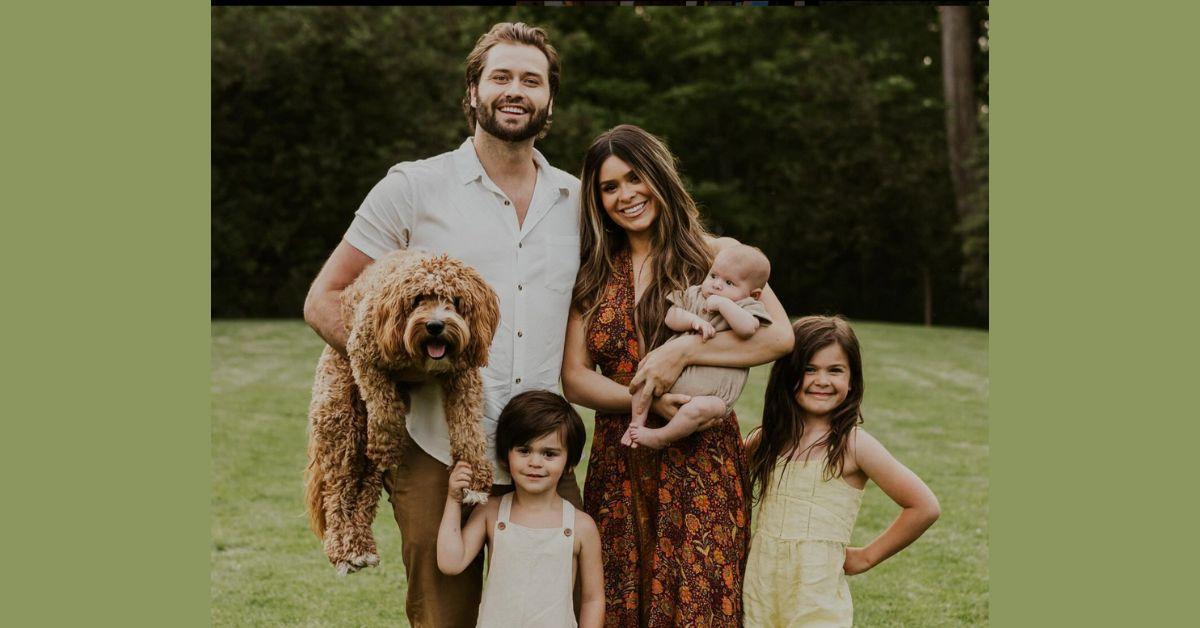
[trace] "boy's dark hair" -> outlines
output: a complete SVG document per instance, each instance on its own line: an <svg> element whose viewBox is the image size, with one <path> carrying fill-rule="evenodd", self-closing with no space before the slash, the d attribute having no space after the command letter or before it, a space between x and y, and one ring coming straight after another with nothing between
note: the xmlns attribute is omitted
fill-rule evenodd
<svg viewBox="0 0 1200 628"><path fill-rule="evenodd" d="M506 465L508 452L513 448L523 445L552 432L559 431L567 451L567 468L573 468L581 459L586 436L584 425L578 413L562 396L546 390L536 390L520 393L512 398L499 415L496 432L496 453L500 462Z"/></svg>

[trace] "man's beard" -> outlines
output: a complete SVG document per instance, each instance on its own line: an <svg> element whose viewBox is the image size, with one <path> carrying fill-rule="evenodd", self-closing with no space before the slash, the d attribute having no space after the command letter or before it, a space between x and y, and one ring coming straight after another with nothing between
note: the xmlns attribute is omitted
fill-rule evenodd
<svg viewBox="0 0 1200 628"><path fill-rule="evenodd" d="M504 102L494 101L492 105L478 106L476 110L477 118L480 125L485 131L503 141L510 142L521 142L538 136L546 126L548 118L548 108L539 109L523 103ZM514 128L502 126L496 118L497 110L501 107L511 104L518 104L523 108L531 110L528 121L522 126Z"/></svg>

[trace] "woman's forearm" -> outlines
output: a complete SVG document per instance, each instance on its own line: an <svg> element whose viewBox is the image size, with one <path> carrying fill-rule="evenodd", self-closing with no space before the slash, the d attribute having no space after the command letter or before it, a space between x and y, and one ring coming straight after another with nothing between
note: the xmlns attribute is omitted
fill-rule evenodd
<svg viewBox="0 0 1200 628"><path fill-rule="evenodd" d="M617 383L596 371L580 368L572 368L562 371L564 396L572 403L603 412L630 412L632 396L625 386Z"/></svg>
<svg viewBox="0 0 1200 628"><path fill-rule="evenodd" d="M742 338L732 331L719 333L706 342L699 342L698 336L684 336L671 341L685 343L682 347L686 364L745 368L771 362L791 352L794 339L790 326L783 324L762 327L749 338Z"/></svg>

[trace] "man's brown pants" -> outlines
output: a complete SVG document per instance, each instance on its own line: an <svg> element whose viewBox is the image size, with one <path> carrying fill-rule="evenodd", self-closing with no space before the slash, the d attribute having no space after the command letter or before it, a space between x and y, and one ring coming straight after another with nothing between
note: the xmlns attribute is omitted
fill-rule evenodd
<svg viewBox="0 0 1200 628"><path fill-rule="evenodd" d="M410 439L406 437L400 464L383 479L402 538L402 555L408 581L406 608L407 617L414 628L454 628L475 626L483 585L483 552L461 573L453 577L442 574L437 567L436 542L446 498L449 476L447 465L430 456ZM557 487L558 494L579 509L583 508L581 492L573 471L569 468L563 475ZM492 496L513 491L512 485L498 485L493 487ZM470 509L464 507L464 522Z"/></svg>

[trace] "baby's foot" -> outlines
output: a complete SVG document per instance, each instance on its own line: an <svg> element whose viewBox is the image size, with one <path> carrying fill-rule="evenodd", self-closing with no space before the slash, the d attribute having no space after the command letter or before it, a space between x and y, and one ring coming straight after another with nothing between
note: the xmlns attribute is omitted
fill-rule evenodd
<svg viewBox="0 0 1200 628"><path fill-rule="evenodd" d="M622 436L620 440L621 444L627 446L636 446L633 441L632 436L632 431L636 429L632 426L629 426Z"/></svg>
<svg viewBox="0 0 1200 628"><path fill-rule="evenodd" d="M656 429L648 428L644 427L631 427L629 431L630 436L634 443L633 447L640 446L644 446L648 448L657 450L666 446L670 443L661 436L661 429Z"/></svg>

